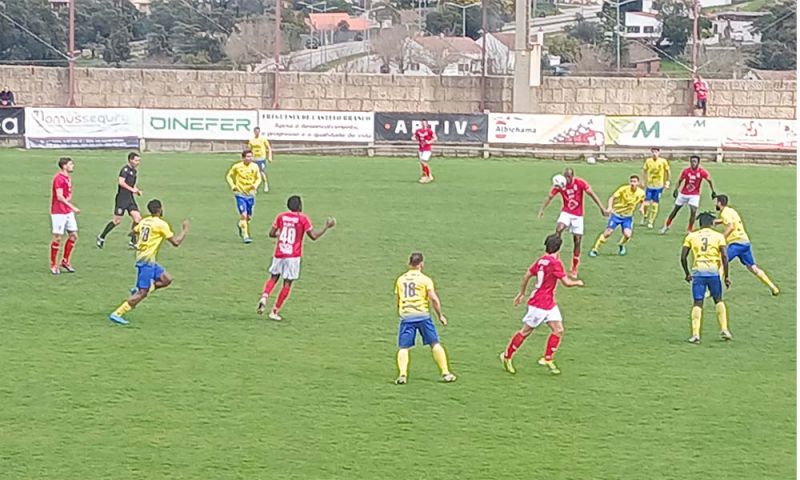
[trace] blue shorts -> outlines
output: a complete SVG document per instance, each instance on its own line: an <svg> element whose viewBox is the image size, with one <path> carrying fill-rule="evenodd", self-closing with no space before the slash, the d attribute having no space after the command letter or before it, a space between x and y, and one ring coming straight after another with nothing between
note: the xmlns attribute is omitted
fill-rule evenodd
<svg viewBox="0 0 800 480"><path fill-rule="evenodd" d="M439 343L439 339L437 331L431 317L421 319L406 321L401 321L399 328L398 339L398 344L399 348L410 348L414 346L417 330L420 334L424 345L430 345Z"/></svg>
<svg viewBox="0 0 800 480"><path fill-rule="evenodd" d="M645 192L645 201L649 201L658 203L663 192L664 188L647 188Z"/></svg>
<svg viewBox="0 0 800 480"><path fill-rule="evenodd" d="M732 243L728 245L727 250L729 261L732 261L738 258L745 267L750 267L756 264L752 253L751 244Z"/></svg>
<svg viewBox="0 0 800 480"><path fill-rule="evenodd" d="M265 171L267 161L265 160L267 159L254 159L254 161L262 172Z"/></svg>
<svg viewBox="0 0 800 480"><path fill-rule="evenodd" d="M253 209L255 202L255 197L238 195L235 195L235 198L238 212L241 214L246 214L251 217L253 213Z"/></svg>
<svg viewBox="0 0 800 480"><path fill-rule="evenodd" d="M157 263L138 262L136 263L137 273L137 280L136 285L137 289L150 289L152 282L158 280L165 271L164 268Z"/></svg>
<svg viewBox="0 0 800 480"><path fill-rule="evenodd" d="M713 299L717 300L722 298L722 283L719 274L709 274L705 276L698 276L693 273L692 286L692 295L694 301L703 301L705 296L705 295L707 289Z"/></svg>
<svg viewBox="0 0 800 480"><path fill-rule="evenodd" d="M612 213L609 219L607 224L607 228L612 230L619 226L624 230L631 230L633 227L633 216L623 217L616 214Z"/></svg>

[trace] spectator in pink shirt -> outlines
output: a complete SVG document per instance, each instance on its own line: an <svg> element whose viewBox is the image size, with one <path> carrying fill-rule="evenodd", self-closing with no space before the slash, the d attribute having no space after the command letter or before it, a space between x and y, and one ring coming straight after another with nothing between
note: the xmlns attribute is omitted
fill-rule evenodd
<svg viewBox="0 0 800 480"><path fill-rule="evenodd" d="M708 84L700 75L695 72L693 75L693 87L696 98L695 109L701 109L704 117L707 113L707 109L708 91L709 91Z"/></svg>

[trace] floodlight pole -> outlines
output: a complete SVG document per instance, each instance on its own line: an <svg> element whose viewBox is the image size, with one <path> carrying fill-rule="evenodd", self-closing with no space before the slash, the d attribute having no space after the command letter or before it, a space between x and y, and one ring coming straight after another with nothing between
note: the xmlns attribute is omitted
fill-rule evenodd
<svg viewBox="0 0 800 480"><path fill-rule="evenodd" d="M68 71L68 106L76 106L75 93L76 88L75 73L75 0L69 0L68 17L68 46L69 50Z"/></svg>

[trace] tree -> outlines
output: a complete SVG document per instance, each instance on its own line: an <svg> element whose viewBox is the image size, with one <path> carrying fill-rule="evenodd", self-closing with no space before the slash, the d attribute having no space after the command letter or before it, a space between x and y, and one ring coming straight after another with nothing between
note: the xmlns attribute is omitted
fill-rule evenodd
<svg viewBox="0 0 800 480"><path fill-rule="evenodd" d="M378 56L382 64L381 71L388 73L391 69L391 63L396 63L401 74L405 72L405 59L408 48L409 34L406 29L401 26L399 27L383 29L377 34L371 37L370 42L370 49L373 54Z"/></svg>
<svg viewBox="0 0 800 480"><path fill-rule="evenodd" d="M693 24L692 15L692 0L665 0L653 6L658 10L658 18L661 23L662 29L661 34L656 43L660 50L672 56L679 56L683 54L692 35ZM702 38L710 35L710 29L711 25L708 19L701 17L699 21L699 26Z"/></svg>
<svg viewBox="0 0 800 480"><path fill-rule="evenodd" d="M451 7L442 2L438 11L430 12L426 17L426 30L433 35L443 34L448 35L461 35L463 21L465 20L466 36L477 40L481 35L482 25L481 9L477 7L469 8L465 11L466 18L462 19L462 10ZM490 32L498 31L503 25L512 19L511 10L512 4L503 0L485 0L487 11L487 27ZM475 0L455 0L452 2L464 5L472 4Z"/></svg>
<svg viewBox="0 0 800 480"><path fill-rule="evenodd" d="M40 41L3 17L0 17L0 59L14 61L53 64L53 60L64 61L67 52L66 45L66 25L53 12L47 0L7 0L0 3L0 11L22 25L42 40Z"/></svg>
<svg viewBox="0 0 800 480"><path fill-rule="evenodd" d="M128 60L131 56L130 44L131 38L130 33L126 28L121 28L114 31L104 43L103 58L104 61L119 67L121 62Z"/></svg>
<svg viewBox="0 0 800 480"><path fill-rule="evenodd" d="M619 11L619 20L617 17L617 11L616 4L609 2L603 2L602 9L599 13L600 21L600 28L599 44L601 51L610 61L615 63L618 54L617 49L619 43L619 56L623 62L627 55L627 49L625 39L621 36L625 29L625 13L629 11L641 11L642 7L642 1L637 1L625 4L620 4ZM619 25L619 32L617 28Z"/></svg>
<svg viewBox="0 0 800 480"><path fill-rule="evenodd" d="M262 62L270 58L274 48L274 20L263 16L237 25L237 31L226 40L223 51L234 64L234 69L244 65Z"/></svg>
<svg viewBox="0 0 800 480"><path fill-rule="evenodd" d="M578 40L569 36L558 35L553 37L548 42L547 47L549 55L560 56L562 63L575 63L581 58L581 42Z"/></svg>
<svg viewBox="0 0 800 480"><path fill-rule="evenodd" d="M796 60L797 54L797 37L796 2L785 1L781 3L772 5L767 8L769 14L761 17L754 23L754 31L761 34L761 43L758 47L752 60L748 62L751 67L762 69L787 70L794 70L797 66Z"/></svg>
<svg viewBox="0 0 800 480"><path fill-rule="evenodd" d="M576 23L565 28L565 32L571 37L576 39L586 44L591 44L595 45L601 42L603 33L599 24L592 22L587 22L583 17L579 17Z"/></svg>
<svg viewBox="0 0 800 480"><path fill-rule="evenodd" d="M414 45L409 49L411 61L428 67L432 73L442 76L447 67L457 62L462 56L451 52L448 43L443 38L442 41L429 42L424 46L414 42Z"/></svg>

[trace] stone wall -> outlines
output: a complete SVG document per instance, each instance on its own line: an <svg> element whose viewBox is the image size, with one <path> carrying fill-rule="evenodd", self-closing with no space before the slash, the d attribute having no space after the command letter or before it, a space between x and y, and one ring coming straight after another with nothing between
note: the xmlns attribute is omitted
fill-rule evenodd
<svg viewBox="0 0 800 480"><path fill-rule="evenodd" d="M273 75L225 71L78 68L76 72L76 99L79 106L247 109L268 108L272 107ZM358 110L466 113L479 112L481 93L479 77L428 77L395 75L286 72L280 78L280 107L284 109ZM659 115L685 115L689 113L692 94L687 80L584 77L545 77L542 87L532 88L530 112L537 113ZM710 80L709 115L754 118L796 118L796 82L773 81ZM66 68L0 66L0 86L8 86L16 93L19 104L42 106L62 106L67 104L68 81ZM486 108L498 112L511 111L513 79L508 77L488 77Z"/></svg>

